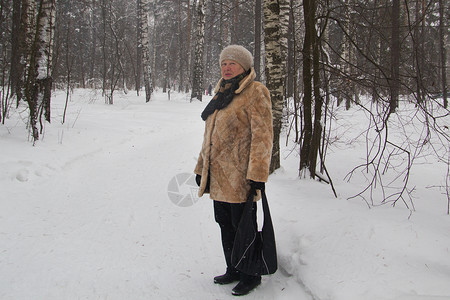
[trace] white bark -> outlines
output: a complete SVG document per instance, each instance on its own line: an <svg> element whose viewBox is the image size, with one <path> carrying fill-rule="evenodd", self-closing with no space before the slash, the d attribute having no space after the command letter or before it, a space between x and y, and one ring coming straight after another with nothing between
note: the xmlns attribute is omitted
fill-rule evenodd
<svg viewBox="0 0 450 300"><path fill-rule="evenodd" d="M281 131L282 115L284 103L284 79L286 72L285 68L286 64L287 42L287 29L289 14L289 3L285 0L266 0L264 3L264 20L265 42L266 55L265 56L265 71L267 86L271 93L273 120L274 135L273 148L271 167L271 172L280 167L279 136Z"/></svg>
<svg viewBox="0 0 450 300"><path fill-rule="evenodd" d="M41 116L44 111L46 120L50 122L50 105L52 81L52 54L54 31L56 7L56 0L40 0L37 4L37 10L36 29L33 43L31 49L31 55L25 94L30 110L30 118L33 141L39 140L39 132L37 128L37 120L41 123Z"/></svg>
<svg viewBox="0 0 450 300"><path fill-rule="evenodd" d="M204 12L205 0L198 0L197 9L197 30L195 52L195 57L193 77L192 87L191 100L196 99L202 102L203 86L203 59L204 45L205 23Z"/></svg>
<svg viewBox="0 0 450 300"><path fill-rule="evenodd" d="M139 23L141 35L140 40L141 45L142 49L142 56L143 68L144 82L146 97L146 102L150 101L153 89L152 82L152 70L149 40L149 36L150 32L149 27L149 15L150 0L138 0L140 5L139 18Z"/></svg>

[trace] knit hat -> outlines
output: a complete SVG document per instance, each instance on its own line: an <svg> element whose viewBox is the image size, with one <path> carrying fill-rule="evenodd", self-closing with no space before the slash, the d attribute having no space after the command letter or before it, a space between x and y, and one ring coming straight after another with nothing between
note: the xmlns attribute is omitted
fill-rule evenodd
<svg viewBox="0 0 450 300"><path fill-rule="evenodd" d="M245 48L243 46L237 45L229 45L223 49L220 55L219 64L220 66L223 60L233 60L237 62L242 66L245 71L249 70L253 65L253 57L251 53Z"/></svg>

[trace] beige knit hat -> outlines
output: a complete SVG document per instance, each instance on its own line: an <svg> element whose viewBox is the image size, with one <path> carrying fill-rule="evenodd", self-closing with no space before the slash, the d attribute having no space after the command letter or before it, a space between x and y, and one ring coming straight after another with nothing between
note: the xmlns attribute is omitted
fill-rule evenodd
<svg viewBox="0 0 450 300"><path fill-rule="evenodd" d="M237 62L242 66L245 71L249 70L253 65L253 57L251 53L245 48L243 46L237 45L229 45L223 49L220 55L219 64L220 66L223 60L233 60Z"/></svg>

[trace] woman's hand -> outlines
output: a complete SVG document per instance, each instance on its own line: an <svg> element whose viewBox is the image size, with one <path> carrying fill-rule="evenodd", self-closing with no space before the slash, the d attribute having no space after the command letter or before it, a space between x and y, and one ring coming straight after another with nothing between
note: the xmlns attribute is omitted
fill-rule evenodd
<svg viewBox="0 0 450 300"><path fill-rule="evenodd" d="M249 183L251 187L251 193L256 195L256 190L261 190L261 191L265 189L265 183L263 182L258 182L251 180L249 180Z"/></svg>

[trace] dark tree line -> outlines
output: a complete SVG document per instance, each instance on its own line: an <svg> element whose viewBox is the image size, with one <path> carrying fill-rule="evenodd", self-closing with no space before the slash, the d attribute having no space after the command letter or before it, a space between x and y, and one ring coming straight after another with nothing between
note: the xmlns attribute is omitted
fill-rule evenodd
<svg viewBox="0 0 450 300"><path fill-rule="evenodd" d="M235 43L243 44L253 50L260 49L254 56L265 55L265 46L270 48L269 43L256 45L255 32L261 40L261 23L270 18L267 14L257 24L254 20L261 12L254 10L258 2L237 0L232 1L212 0L201 2L202 10L197 9L198 1L176 0L133 1L103 0L82 0L78 1L58 0L56 7L56 21L52 78L56 88L64 88L69 80L72 87L89 87L102 88L109 103L115 90L140 89L143 85L142 39L140 6L144 9L149 22L148 42L153 86L186 91L192 88L197 39L198 13L204 11L205 23L203 33L203 88L216 81L218 72L216 60L221 48L226 44ZM395 102L397 93L404 94L415 93L419 100L430 95L443 94L447 73L446 51L448 35L448 4L443 0L387 1L328 0L311 2L315 11L311 21L325 31L316 33L321 49L328 49L327 57L331 64L326 71L333 75L330 82L339 101L351 103L362 89L381 86L383 90L373 91L375 97L389 96ZM6 81L1 85L7 89L9 80L19 74L21 65L18 54L20 34L29 34L20 30L20 23L27 14L24 10L30 9L30 19L38 11L40 1L2 0L0 21L2 33L2 71ZM309 11L309 3L295 0L263 1L267 6L278 5L282 9L279 15L284 21L280 29L284 35L296 33L295 44L281 46L284 68L291 67L294 54L298 61L297 68L302 65L304 47L305 25L308 21L299 10ZM292 71L286 88L291 95L293 90ZM16 80L11 80L11 91L15 90ZM289 28L288 18L298 29ZM303 79L297 78L297 83L303 88ZM287 65L288 51L290 60Z"/></svg>

